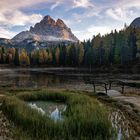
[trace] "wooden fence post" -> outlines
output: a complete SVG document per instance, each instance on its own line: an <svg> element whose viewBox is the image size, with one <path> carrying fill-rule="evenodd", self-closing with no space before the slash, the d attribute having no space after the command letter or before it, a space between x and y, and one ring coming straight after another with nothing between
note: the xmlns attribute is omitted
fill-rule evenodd
<svg viewBox="0 0 140 140"><path fill-rule="evenodd" d="M94 93L96 93L96 89L95 84L93 81Z"/></svg>
<svg viewBox="0 0 140 140"><path fill-rule="evenodd" d="M107 86L105 82L105 89L107 95Z"/></svg>

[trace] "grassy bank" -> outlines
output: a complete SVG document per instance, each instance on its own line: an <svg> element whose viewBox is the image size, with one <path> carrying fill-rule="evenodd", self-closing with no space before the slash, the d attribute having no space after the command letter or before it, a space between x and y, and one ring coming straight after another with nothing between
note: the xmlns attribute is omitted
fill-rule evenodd
<svg viewBox="0 0 140 140"><path fill-rule="evenodd" d="M16 125L21 127L31 138L31 139L52 140L105 140L109 140L111 137L112 129L110 121L108 119L108 115L106 111L103 107L99 105L98 101L91 98L85 95L78 94L74 94L70 92L66 92L52 91L45 90L43 91L39 91L27 92L21 93L16 96L6 97L3 103L2 107L3 111ZM35 100L48 101L62 102L66 104L67 104L67 108L64 114L64 120L55 122L50 118L46 115L42 115L38 112L37 111L30 108L25 101L37 101Z"/></svg>

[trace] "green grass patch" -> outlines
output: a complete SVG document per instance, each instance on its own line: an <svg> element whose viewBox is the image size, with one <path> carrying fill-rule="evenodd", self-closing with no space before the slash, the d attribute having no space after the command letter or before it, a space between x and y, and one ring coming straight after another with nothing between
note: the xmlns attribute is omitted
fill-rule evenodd
<svg viewBox="0 0 140 140"><path fill-rule="evenodd" d="M111 123L108 118L108 114L106 110L103 106L100 106L98 101L85 95L61 91L60 93L59 91L43 90L44 91L23 92L25 93L18 94L15 96L6 97L3 103L2 108L4 112L16 125L21 127L32 139L51 140L108 140L112 137L111 135L113 131L112 126L111 128ZM42 115L38 112L37 111L30 108L25 101L39 101L37 100L43 101L47 101L62 102L66 104L67 108L64 114L64 118L66 118L62 121L58 121L56 122L50 118L46 115Z"/></svg>

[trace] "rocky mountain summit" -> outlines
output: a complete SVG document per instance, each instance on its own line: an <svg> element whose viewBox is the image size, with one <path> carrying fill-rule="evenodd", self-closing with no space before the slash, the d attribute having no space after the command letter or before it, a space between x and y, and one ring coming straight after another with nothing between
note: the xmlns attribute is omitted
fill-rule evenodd
<svg viewBox="0 0 140 140"><path fill-rule="evenodd" d="M56 21L49 16L45 16L39 23L35 24L35 26L34 27L30 27L30 30L28 31L24 31L18 34L12 39L13 41L18 43L28 39L34 40L40 42L44 42L51 41L60 42L69 41L74 42L78 42L78 41L77 37L75 37L70 28L68 28L66 24L60 19L56 19L58 20Z"/></svg>
<svg viewBox="0 0 140 140"><path fill-rule="evenodd" d="M140 17L139 17L135 19L134 19L132 23L131 22L130 26L135 27L140 27Z"/></svg>

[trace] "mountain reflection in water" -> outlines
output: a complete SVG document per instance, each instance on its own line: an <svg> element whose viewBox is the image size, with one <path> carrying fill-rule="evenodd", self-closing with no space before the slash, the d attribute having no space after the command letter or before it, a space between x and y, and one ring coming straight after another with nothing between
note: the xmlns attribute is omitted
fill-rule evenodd
<svg viewBox="0 0 140 140"><path fill-rule="evenodd" d="M47 114L50 118L56 121L59 120L63 120L63 116L62 113L66 110L66 106L67 105L58 103L52 102L38 101L34 101L36 102L30 102L29 105L32 109L34 109L41 113L43 115Z"/></svg>

